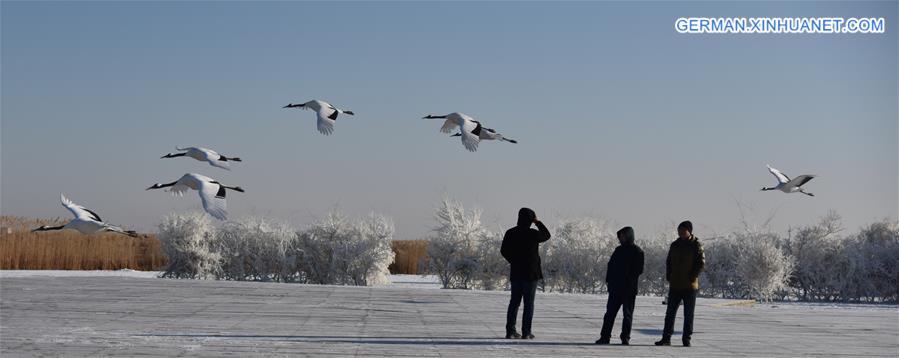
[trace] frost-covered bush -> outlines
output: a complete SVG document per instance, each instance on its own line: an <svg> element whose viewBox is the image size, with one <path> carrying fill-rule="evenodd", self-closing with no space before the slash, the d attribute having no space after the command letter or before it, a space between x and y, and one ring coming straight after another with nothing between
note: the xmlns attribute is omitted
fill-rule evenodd
<svg viewBox="0 0 899 358"><path fill-rule="evenodd" d="M794 262L794 271L790 279L790 287L794 290L794 295L803 300L834 300L839 298L847 280L850 268L850 262L844 251L845 240L838 235L843 230L840 217L832 213L822 218L819 223L800 228L786 240L785 249Z"/></svg>
<svg viewBox="0 0 899 358"><path fill-rule="evenodd" d="M289 225L263 218L247 218L217 226L202 212L166 215L158 226L158 237L169 260L162 277L181 278L206 278L327 284L368 285L386 282L394 255L391 245L395 228L391 219L373 214L360 219L352 219L334 211L299 233ZM839 216L831 212L817 223L791 230L783 237L766 229L744 224L745 228L719 238L701 239L705 249L706 265L701 278L701 295L734 298L864 301L869 302L899 301L899 222L877 222L864 227L857 233L845 236ZM506 289L509 266L500 253L502 235L484 228L479 210L467 210L459 203L446 198L435 212L437 224L427 246L429 271L438 276L445 288ZM542 284L545 291L595 293L605 291L604 279L609 257L618 243L611 228L601 220L561 220L555 227L553 238L541 246L545 279ZM640 281L640 294L664 295L669 287L665 279L665 262L672 236L658 234L645 237L638 235L636 243L643 249L645 256L644 272Z"/></svg>
<svg viewBox="0 0 899 358"><path fill-rule="evenodd" d="M368 285L386 282L389 273L387 268L394 258L391 242L395 233L391 219L373 214L360 220L352 220L339 213L334 212L299 233L289 225L263 218L253 217L225 223L216 228L208 217L201 213L173 214L163 219L158 236L170 260L164 277L185 278L214 278L218 279L359 285Z"/></svg>
<svg viewBox="0 0 899 358"><path fill-rule="evenodd" d="M484 227L480 219L482 213L478 210L466 210L462 204L450 199L443 199L435 214L436 226L428 244L429 271L438 276L443 288L456 288L467 289L481 287L498 287L503 281L502 275L508 275L508 269L502 270L503 265L500 253L501 239Z"/></svg>
<svg viewBox="0 0 899 358"><path fill-rule="evenodd" d="M324 218L314 223L307 229L299 233L299 245L302 256L302 270L305 274L305 281L309 283L322 284L343 283L341 277L349 265L347 262L350 258L349 253L349 239L351 238L352 224L349 219L339 212L331 212Z"/></svg>
<svg viewBox="0 0 899 358"><path fill-rule="evenodd" d="M899 301L899 223L879 222L865 227L857 234L847 239L847 243L843 247L843 253L847 256L849 264L849 273L843 286L842 299L873 302L879 299L883 301Z"/></svg>
<svg viewBox="0 0 899 358"><path fill-rule="evenodd" d="M701 241L705 252L706 263L700 277L701 294L705 296L732 298L744 298L748 289L745 284L738 276L738 269L740 249L732 237L719 237Z"/></svg>
<svg viewBox="0 0 899 358"><path fill-rule="evenodd" d="M784 253L779 244L781 240L776 234L746 230L722 237L708 240L703 242L706 260L705 268L701 277L702 295L729 298L747 298L769 300L786 288L793 266L792 260Z"/></svg>
<svg viewBox="0 0 899 358"><path fill-rule="evenodd" d="M173 214L166 216L158 226L158 232L157 236L169 260L162 277L177 278L217 278L221 269L221 254L215 251L214 245L216 230L208 216L197 211L185 214Z"/></svg>
<svg viewBox="0 0 899 358"><path fill-rule="evenodd" d="M815 224L799 228L786 242L786 251L795 262L795 269L789 283L795 298L802 300L841 301L859 301L870 302L899 300L899 222L882 222L874 223L862 228L859 233L845 236L840 235L843 231L841 219L836 213L830 213Z"/></svg>
<svg viewBox="0 0 899 358"><path fill-rule="evenodd" d="M331 212L323 219L315 223L308 229L299 234L299 245L302 258L301 266L307 282L321 284L337 284L366 285L387 282L388 267L395 257L390 244L393 238L394 226L390 219L372 214L364 219L354 221L339 213Z"/></svg>
<svg viewBox="0 0 899 358"><path fill-rule="evenodd" d="M660 233L655 235L649 236L644 238L638 235L636 239L636 243L644 252L644 273L640 276L639 287L639 293L646 295L665 295L668 290L668 284L666 280L666 259L672 238L664 234Z"/></svg>
<svg viewBox="0 0 899 358"><path fill-rule="evenodd" d="M778 245L779 238L776 234L768 233L745 232L730 236L735 240L736 254L736 276L739 280L740 284L745 289L744 296L750 298L764 300L769 300L778 292L787 287L788 281L793 269L793 264L790 258L786 256Z"/></svg>
<svg viewBox="0 0 899 358"><path fill-rule="evenodd" d="M607 263L618 242L614 234L606 223L591 219L563 220L555 229L555 234L551 240L541 246L544 259L544 290L549 291L586 293L595 293L605 289L605 276L607 268Z"/></svg>
<svg viewBox="0 0 899 358"><path fill-rule="evenodd" d="M361 285L381 284L389 282L389 266L394 260L395 255L391 245L395 231L393 221L389 218L372 213L368 216L356 222L355 237L352 247L355 258L348 267L347 275L353 280L354 284Z"/></svg>
<svg viewBox="0 0 899 358"><path fill-rule="evenodd" d="M501 251L502 241L503 237L493 232L486 232L480 239L477 245L477 253L476 257L477 267L474 277L474 281L477 287L486 290L492 290L505 289L508 284L508 277L510 270L510 265L502 256Z"/></svg>
<svg viewBox="0 0 899 358"><path fill-rule="evenodd" d="M253 217L225 223L218 231L215 242L216 249L221 255L222 261L221 272L222 278L232 280L245 280L286 282L295 281L298 270L296 246L297 240L296 230L286 224L274 222L264 218Z"/></svg>

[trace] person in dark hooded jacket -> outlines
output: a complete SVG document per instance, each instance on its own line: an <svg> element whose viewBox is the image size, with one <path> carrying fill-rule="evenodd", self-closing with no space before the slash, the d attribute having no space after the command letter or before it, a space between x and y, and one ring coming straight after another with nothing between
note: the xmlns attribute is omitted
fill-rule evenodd
<svg viewBox="0 0 899 358"><path fill-rule="evenodd" d="M539 250L539 244L550 239L551 234L544 224L538 220L535 212L527 207L519 210L517 225L506 231L501 248L501 254L510 264L511 299L507 310L506 339L516 338L529 339L534 339L531 328L534 309L534 302L538 281L543 278ZM522 320L522 334L517 333L515 329L518 309L523 298L524 304L524 310ZM536 225L537 230L531 228L531 224Z"/></svg>
<svg viewBox="0 0 899 358"><path fill-rule="evenodd" d="M616 233L620 244L614 251L609 260L606 276L606 281L609 294L600 337L595 344L609 344L612 330L619 308L623 308L622 327L620 338L623 345L628 345L629 341L635 303L638 287L639 276L643 273L644 263L644 254L641 248L635 244L634 230L630 227L624 227Z"/></svg>

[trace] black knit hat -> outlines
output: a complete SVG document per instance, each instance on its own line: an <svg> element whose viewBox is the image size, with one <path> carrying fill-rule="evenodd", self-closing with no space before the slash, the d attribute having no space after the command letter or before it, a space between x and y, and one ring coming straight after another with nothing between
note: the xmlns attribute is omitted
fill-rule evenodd
<svg viewBox="0 0 899 358"><path fill-rule="evenodd" d="M688 220L685 220L679 224L677 228L680 229L684 229L692 233L693 231L693 227L692 223Z"/></svg>

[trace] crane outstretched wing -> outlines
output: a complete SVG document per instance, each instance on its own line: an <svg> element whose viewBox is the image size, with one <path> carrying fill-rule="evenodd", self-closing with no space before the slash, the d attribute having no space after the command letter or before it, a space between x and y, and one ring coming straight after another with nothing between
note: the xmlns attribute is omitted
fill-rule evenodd
<svg viewBox="0 0 899 358"><path fill-rule="evenodd" d="M770 173L776 177L779 183L784 184L788 183L790 180L790 178L778 170L774 168L773 168L769 165L767 167Z"/></svg>
<svg viewBox="0 0 899 358"><path fill-rule="evenodd" d="M480 139L478 134L475 133L480 133L480 125L470 121L465 121L464 125L462 126L461 137L462 142L466 149L474 153L477 150Z"/></svg>
<svg viewBox="0 0 899 358"><path fill-rule="evenodd" d="M316 112L317 118L317 128L319 132L325 135L329 135L333 133L334 129L334 125L336 122L336 111L328 108L323 108ZM329 111L333 111L333 118L329 117L332 115Z"/></svg>
<svg viewBox="0 0 899 358"><path fill-rule="evenodd" d="M814 175L801 175L789 181L786 185L786 187L800 187L805 184L811 180L816 176Z"/></svg>
<svg viewBox="0 0 899 358"><path fill-rule="evenodd" d="M224 192L225 188L221 184L206 182L201 182L198 192L205 211L212 216L220 220L227 220L227 210Z"/></svg>
<svg viewBox="0 0 899 358"><path fill-rule="evenodd" d="M80 205L76 204L70 200L63 194L61 194L61 201L62 205L70 211L76 218L96 221L103 222L99 215L92 211Z"/></svg>

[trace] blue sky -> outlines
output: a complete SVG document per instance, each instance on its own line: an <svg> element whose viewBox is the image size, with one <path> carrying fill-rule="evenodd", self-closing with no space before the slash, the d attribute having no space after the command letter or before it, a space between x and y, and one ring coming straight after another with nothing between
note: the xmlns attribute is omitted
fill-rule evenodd
<svg viewBox="0 0 899 358"><path fill-rule="evenodd" d="M501 3L351 2L327 3L305 2L3 2L2 9L2 123L0 205L3 214L39 217L68 216L57 200L61 191L111 222L150 231L166 213L200 208L195 195L178 198L144 188L194 171L248 190L228 197L232 217L261 214L304 225L335 207L356 216L373 210L394 217L400 239L427 235L437 203L445 194L485 210L485 221L497 229L513 224L517 208L529 205L545 218L600 216L649 234L685 218L693 219L700 233L731 229L740 222L739 201L760 221L775 212L774 229L811 223L831 209L841 214L850 230L876 220L899 217L897 165L897 2L636 2ZM886 17L887 34L687 35L674 32L674 19L686 16L801 16ZM419 119L424 115L463 111L521 143L483 143L476 154L437 131L441 123ZM313 113L280 109L284 104L318 98L358 113L338 122L334 136L316 133ZM176 146L201 145L244 159L229 173L189 159L158 159ZM819 174L807 187L816 197L757 191L774 183L764 164L769 163L790 175Z"/></svg>

